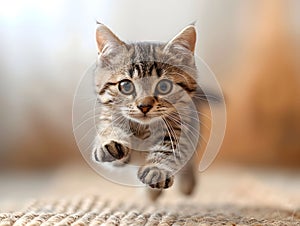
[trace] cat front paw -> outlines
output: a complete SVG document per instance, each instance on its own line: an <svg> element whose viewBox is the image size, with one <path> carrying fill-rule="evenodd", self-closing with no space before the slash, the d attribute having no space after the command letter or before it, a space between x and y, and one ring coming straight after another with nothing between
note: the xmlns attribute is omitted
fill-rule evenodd
<svg viewBox="0 0 300 226"><path fill-rule="evenodd" d="M119 143L115 141L111 140L111 141L95 147L93 151L93 157L94 161L99 162L112 162L118 160L123 160L123 159L127 161L129 157L129 148L128 148L122 144Z"/></svg>
<svg viewBox="0 0 300 226"><path fill-rule="evenodd" d="M164 189L168 188L172 186L174 181L174 177L170 171L163 169L160 168L154 165L148 165L141 167L138 171L138 177L142 183L143 183L150 186L151 188Z"/></svg>

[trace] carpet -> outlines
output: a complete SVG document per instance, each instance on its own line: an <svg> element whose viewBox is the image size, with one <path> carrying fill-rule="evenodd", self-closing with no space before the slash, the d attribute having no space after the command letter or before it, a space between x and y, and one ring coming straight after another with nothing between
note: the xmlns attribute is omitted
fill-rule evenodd
<svg viewBox="0 0 300 226"><path fill-rule="evenodd" d="M298 174L294 176L280 175L272 173L273 177L267 173L256 172L233 169L223 169L211 170L200 177L201 182L195 194L189 198L179 194L175 187L164 193L158 202L152 203L146 199L143 189L121 186L105 180L94 173L76 168L56 172L51 178L51 182L47 182L46 188L36 197L32 196L31 200L27 200L18 207L11 207L0 213L0 226L17 225L135 225L158 225L162 226L173 225L274 225L300 225L300 197L298 191ZM291 182L286 185L287 179Z"/></svg>
<svg viewBox="0 0 300 226"><path fill-rule="evenodd" d="M300 225L300 211L292 211L273 209L269 208L247 207L242 208L238 206L229 205L225 206L200 206L196 204L178 203L175 205L141 205L136 203L113 202L97 196L87 196L79 198L67 199L60 198L52 201L38 201L30 205L25 212L5 213L0 214L0 225L43 225L41 226L51 225L145 225L150 226L155 225L242 225Z"/></svg>

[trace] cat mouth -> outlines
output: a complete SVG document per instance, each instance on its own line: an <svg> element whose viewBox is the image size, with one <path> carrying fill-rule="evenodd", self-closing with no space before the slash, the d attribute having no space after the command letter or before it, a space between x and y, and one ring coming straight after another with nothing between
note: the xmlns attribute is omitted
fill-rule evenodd
<svg viewBox="0 0 300 226"><path fill-rule="evenodd" d="M135 115L130 115L130 117L138 119L145 119L143 120L154 118L150 115L146 114L133 114Z"/></svg>
<svg viewBox="0 0 300 226"><path fill-rule="evenodd" d="M155 119L155 118L159 118L161 116L157 115L150 114L146 114L140 113L142 114L129 114L128 116L130 119L142 122L149 122Z"/></svg>

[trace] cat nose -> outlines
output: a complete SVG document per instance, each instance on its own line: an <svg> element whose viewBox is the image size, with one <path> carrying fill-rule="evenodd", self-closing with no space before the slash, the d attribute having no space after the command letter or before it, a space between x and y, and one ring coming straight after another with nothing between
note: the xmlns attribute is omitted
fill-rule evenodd
<svg viewBox="0 0 300 226"><path fill-rule="evenodd" d="M154 106L150 105L145 105L141 104L137 106L141 111L141 112L145 114L150 111L150 109Z"/></svg>
<svg viewBox="0 0 300 226"><path fill-rule="evenodd" d="M153 106L155 102L155 99L152 97L144 97L146 98L139 99L137 102L137 108L139 108L141 112L145 114L150 111Z"/></svg>

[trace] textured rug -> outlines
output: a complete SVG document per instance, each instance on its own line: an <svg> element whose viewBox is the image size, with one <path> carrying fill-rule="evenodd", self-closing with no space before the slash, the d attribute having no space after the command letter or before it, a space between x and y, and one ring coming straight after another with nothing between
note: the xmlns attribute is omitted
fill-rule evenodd
<svg viewBox="0 0 300 226"><path fill-rule="evenodd" d="M52 201L38 201L30 205L25 212L4 213L0 214L0 226L9 225L82 225L145 225L202 225L300 225L300 211L291 211L265 208L251 207L240 207L231 205L223 206L200 206L196 204L178 203L175 205L141 205L137 203L112 202L96 196L90 196L86 197L78 197L70 199L59 199Z"/></svg>
<svg viewBox="0 0 300 226"><path fill-rule="evenodd" d="M158 202L153 203L147 200L141 189L123 186L107 181L88 170L74 169L69 169L65 171L58 171L40 192L32 191L21 204L5 208L0 214L0 226L13 225L133 225L161 225L165 226L170 225L271 225L300 225L300 195L298 191L298 175L290 177L285 175L273 176L256 172L251 174L242 171L218 169L210 171L201 176L202 181L195 194L190 197L181 196L176 189L176 185L162 196ZM16 205L17 201L9 197Z"/></svg>

